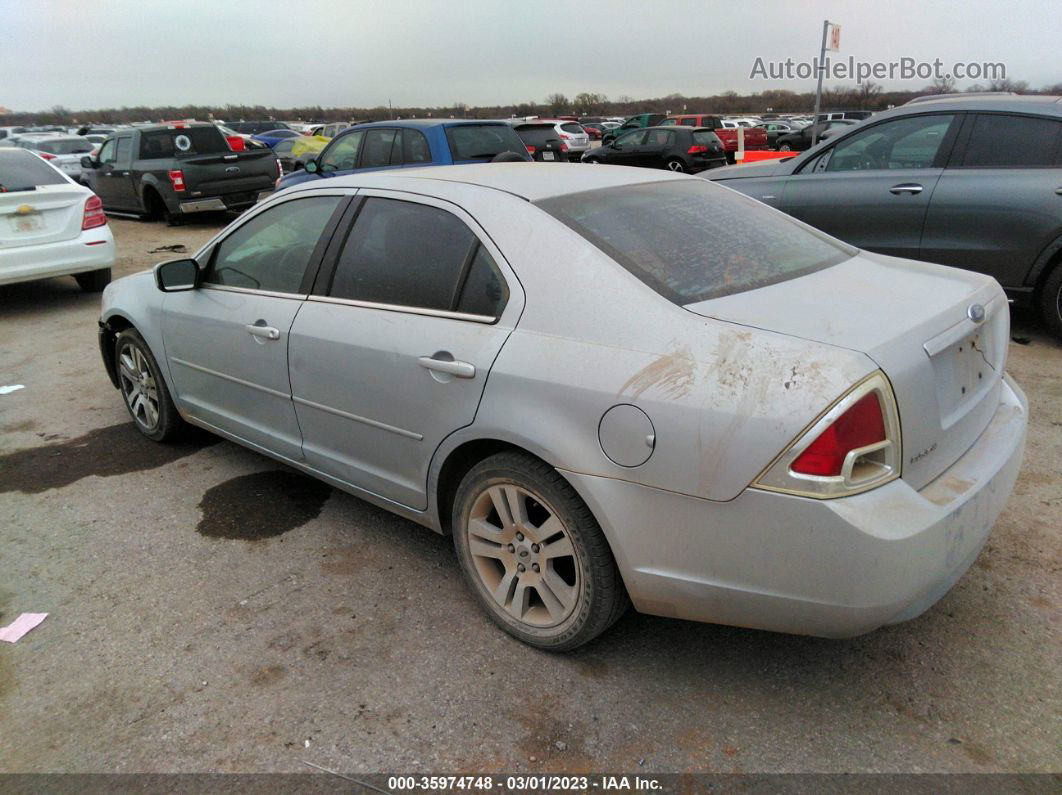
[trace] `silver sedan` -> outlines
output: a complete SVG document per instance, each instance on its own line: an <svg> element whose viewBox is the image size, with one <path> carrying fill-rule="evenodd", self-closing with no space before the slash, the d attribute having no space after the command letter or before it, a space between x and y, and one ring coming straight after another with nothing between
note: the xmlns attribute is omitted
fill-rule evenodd
<svg viewBox="0 0 1062 795"><path fill-rule="evenodd" d="M278 193L237 220L196 254L111 283L104 295L100 337L104 363L142 434L166 441L191 422L439 532L452 534L460 567L485 612L505 630L531 645L558 650L576 648L611 626L631 603L644 613L820 636L851 636L919 615L943 595L976 558L1013 487L1021 461L1027 421L1026 398L1006 373L1008 304L997 282L983 275L858 251L752 199L696 178L618 167L489 164L363 174L300 185Z"/></svg>

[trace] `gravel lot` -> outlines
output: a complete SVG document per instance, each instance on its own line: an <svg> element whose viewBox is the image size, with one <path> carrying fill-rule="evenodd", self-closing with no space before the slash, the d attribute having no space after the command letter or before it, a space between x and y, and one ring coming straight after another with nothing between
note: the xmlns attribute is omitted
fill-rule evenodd
<svg viewBox="0 0 1062 795"><path fill-rule="evenodd" d="M462 584L449 541L234 445L206 436L165 448L140 440L100 364L96 339L98 296L82 295L70 278L0 288L0 384L25 384L25 389L0 397L0 626L24 612L49 612L46 623L14 645L0 644L0 771L307 771L306 762L348 772L610 771L1057 771L1062 770L1060 600L1062 533L1062 347L1029 319L1016 318L1009 367L1030 398L1032 422L1023 475L983 554L952 592L922 618L854 640L830 641L627 615L610 633L577 654L555 656L531 650L498 631L478 610ZM121 276L171 256L150 249L179 242L192 252L226 222L213 218L180 227L113 219Z"/></svg>

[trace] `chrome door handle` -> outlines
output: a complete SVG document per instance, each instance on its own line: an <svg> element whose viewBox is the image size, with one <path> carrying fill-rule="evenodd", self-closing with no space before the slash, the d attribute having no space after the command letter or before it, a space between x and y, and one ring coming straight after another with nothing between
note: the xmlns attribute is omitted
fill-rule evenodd
<svg viewBox="0 0 1062 795"><path fill-rule="evenodd" d="M253 336L274 341L280 339L280 332L277 328L254 324L247 324L244 329Z"/></svg>
<svg viewBox="0 0 1062 795"><path fill-rule="evenodd" d="M898 184L889 189L892 194L897 195L905 193L915 195L921 193L923 190L923 186L918 184L910 183Z"/></svg>
<svg viewBox="0 0 1062 795"><path fill-rule="evenodd" d="M460 378L471 378L475 377L476 371L475 366L467 362L437 359L429 356L423 356L418 358L418 363L422 366L428 369L453 375Z"/></svg>

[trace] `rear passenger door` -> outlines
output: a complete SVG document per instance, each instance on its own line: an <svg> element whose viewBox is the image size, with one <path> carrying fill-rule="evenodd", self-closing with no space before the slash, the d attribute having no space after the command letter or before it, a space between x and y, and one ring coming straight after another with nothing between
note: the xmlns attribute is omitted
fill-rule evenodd
<svg viewBox="0 0 1062 795"><path fill-rule="evenodd" d="M650 128L647 132L644 143L638 149L634 165L660 168L664 167L666 156L672 145L676 132L661 128Z"/></svg>
<svg viewBox="0 0 1062 795"><path fill-rule="evenodd" d="M342 225L348 232L336 235L312 295L297 316L290 337L290 380L307 464L346 483L419 511L427 507L426 485L428 465L440 442L449 434L473 421L489 370L518 317L524 300L517 282L494 245L468 214L449 202L364 188Z"/></svg>
<svg viewBox="0 0 1062 795"><path fill-rule="evenodd" d="M1055 119L1000 113L969 114L957 141L955 151L936 188L929 207L919 258L990 274L1009 289L1023 286L1032 265L1044 248L1062 233L1062 122Z"/></svg>

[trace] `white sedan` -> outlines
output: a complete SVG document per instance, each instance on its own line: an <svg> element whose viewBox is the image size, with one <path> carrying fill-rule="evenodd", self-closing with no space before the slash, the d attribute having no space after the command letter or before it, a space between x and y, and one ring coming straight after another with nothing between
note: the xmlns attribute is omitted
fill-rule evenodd
<svg viewBox="0 0 1062 795"><path fill-rule="evenodd" d="M100 199L92 191L76 182L30 151L16 148L0 148L0 285L72 274L84 291L101 291L110 281L115 255L115 245Z"/></svg>

